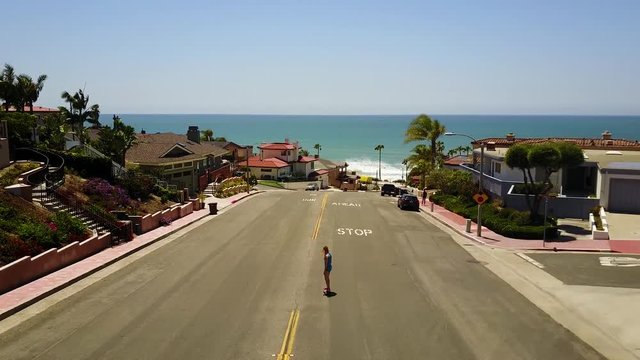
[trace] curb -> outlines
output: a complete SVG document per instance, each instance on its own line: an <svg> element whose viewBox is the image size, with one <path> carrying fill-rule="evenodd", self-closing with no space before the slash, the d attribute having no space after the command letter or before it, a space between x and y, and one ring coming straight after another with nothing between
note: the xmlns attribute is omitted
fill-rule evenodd
<svg viewBox="0 0 640 360"><path fill-rule="evenodd" d="M208 214L196 219L195 219L160 236L154 239L112 259L88 271L70 279L64 283L54 287L35 297L27 300L23 303L0 314L0 321L5 319L14 314L50 296L55 293L60 291L85 278L143 249L159 241L164 239L182 229L210 215ZM228 205L219 209L224 209L250 196L263 192L264 191L257 191L257 192L246 195L233 201ZM202 209L201 210L206 211L206 209Z"/></svg>
<svg viewBox="0 0 640 360"><path fill-rule="evenodd" d="M438 221L451 229L460 235L470 240L483 245L493 248L508 250L521 251L542 251L565 252L581 252L604 253L621 253L611 249L607 250L601 249L559 249L555 247L551 248L521 248L515 249L489 244L473 236L459 230L448 222L430 214L432 212L425 209L420 208L420 211L425 213L429 215L434 219ZM522 241L528 241L523 239L522 239ZM512 239L515 240L521 240L519 239Z"/></svg>

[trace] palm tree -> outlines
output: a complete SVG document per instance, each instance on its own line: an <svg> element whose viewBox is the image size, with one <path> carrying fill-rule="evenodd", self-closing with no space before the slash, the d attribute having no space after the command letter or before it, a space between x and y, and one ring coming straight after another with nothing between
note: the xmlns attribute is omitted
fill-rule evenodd
<svg viewBox="0 0 640 360"><path fill-rule="evenodd" d="M85 96L84 92L81 89L73 95L65 91L60 97L70 104L68 109L63 106L59 107L61 114L65 117L72 128L78 135L81 143L84 143L84 123L88 122L96 126L100 126L99 119L100 112L98 103L90 106L89 111L87 108L89 100L89 96Z"/></svg>
<svg viewBox="0 0 640 360"><path fill-rule="evenodd" d="M318 150L317 151L317 156L319 159L320 152L322 149L321 145L318 143L314 145L314 149Z"/></svg>
<svg viewBox="0 0 640 360"><path fill-rule="evenodd" d="M441 156L441 151L438 150L439 147L438 140L446 131L444 126L437 120L432 119L427 115L421 114L412 121L406 131L405 136L405 143L415 141L429 141L431 144L431 156L430 161L432 167L435 167L439 156Z"/></svg>
<svg viewBox="0 0 640 360"><path fill-rule="evenodd" d="M209 129L207 129L201 131L201 139L207 141L211 141L213 138L213 130Z"/></svg>
<svg viewBox="0 0 640 360"><path fill-rule="evenodd" d="M463 149L468 157L469 153L470 152L473 150L471 146L467 145L468 146L463 147Z"/></svg>
<svg viewBox="0 0 640 360"><path fill-rule="evenodd" d="M458 149L457 148L455 149L450 149L447 153L448 157L452 157L456 155L458 153Z"/></svg>
<svg viewBox="0 0 640 360"><path fill-rule="evenodd" d="M380 144L379 144L373 149L379 152L379 166L378 177L376 177L380 180L382 178L381 173L381 153L383 148L384 150L384 145Z"/></svg>
<svg viewBox="0 0 640 360"><path fill-rule="evenodd" d="M16 109L20 109L18 110L22 112L25 106L29 106L29 112L32 113L33 111L33 103L36 102L39 97L39 95L42 90L44 85L44 81L47 79L47 75L40 75L35 83L29 75L22 74L17 77L17 86L16 90L17 94L17 99Z"/></svg>
<svg viewBox="0 0 640 360"><path fill-rule="evenodd" d="M0 99L4 100L5 111L8 111L10 106L14 104L16 99L16 77L14 69L11 65L5 64L4 68L0 74Z"/></svg>
<svg viewBox="0 0 640 360"><path fill-rule="evenodd" d="M407 163L412 169L412 171L416 171L421 177L421 183L424 184L425 180L426 173L431 169L431 165L430 161L431 157L431 149L424 144L420 144L415 146L412 150L412 154L406 158Z"/></svg>

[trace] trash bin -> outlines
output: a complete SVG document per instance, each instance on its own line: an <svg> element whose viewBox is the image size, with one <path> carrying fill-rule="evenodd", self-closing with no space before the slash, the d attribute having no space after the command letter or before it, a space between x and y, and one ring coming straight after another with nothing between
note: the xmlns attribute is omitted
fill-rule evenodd
<svg viewBox="0 0 640 360"><path fill-rule="evenodd" d="M134 221L133 226L133 232L137 235L141 235L142 233L141 228L141 224L139 223L135 223Z"/></svg>
<svg viewBox="0 0 640 360"><path fill-rule="evenodd" d="M216 215L218 210L217 207L217 202L207 204L209 205L210 215Z"/></svg>

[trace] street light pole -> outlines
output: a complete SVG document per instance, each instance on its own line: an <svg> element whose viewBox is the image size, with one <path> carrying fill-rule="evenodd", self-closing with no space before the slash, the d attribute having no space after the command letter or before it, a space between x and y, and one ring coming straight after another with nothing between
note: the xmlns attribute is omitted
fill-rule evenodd
<svg viewBox="0 0 640 360"><path fill-rule="evenodd" d="M466 137L470 139L474 142L480 144L481 154L480 160L479 181L479 193L483 193L483 179L484 171L483 173L484 165L484 152L485 144L484 142L480 142L474 138L468 135L459 133L451 132L445 132L444 136L462 136ZM482 231L481 206L480 202L477 206L477 236L481 238Z"/></svg>

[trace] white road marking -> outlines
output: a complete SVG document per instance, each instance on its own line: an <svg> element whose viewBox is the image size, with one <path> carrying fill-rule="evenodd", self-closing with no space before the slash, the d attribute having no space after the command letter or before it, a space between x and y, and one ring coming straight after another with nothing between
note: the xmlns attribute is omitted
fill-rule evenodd
<svg viewBox="0 0 640 360"><path fill-rule="evenodd" d="M338 202L334 202L330 204L333 206L337 206L354 207L361 207L361 204L356 203Z"/></svg>
<svg viewBox="0 0 640 360"><path fill-rule="evenodd" d="M369 229L345 228L339 228L337 229L338 235L350 235L363 236L367 237L373 233L373 231Z"/></svg>
<svg viewBox="0 0 640 360"><path fill-rule="evenodd" d="M317 200L314 198L309 198L311 199L308 198L304 198L306 199L302 199L302 201L310 202L314 202Z"/></svg>
<svg viewBox="0 0 640 360"><path fill-rule="evenodd" d="M516 255L520 257L526 261L539 268L542 269L544 268L544 265L543 265L537 261L528 256L523 253L516 253Z"/></svg>
<svg viewBox="0 0 640 360"><path fill-rule="evenodd" d="M627 267L631 267L640 266L640 258L624 257L600 257L600 264L603 266Z"/></svg>

